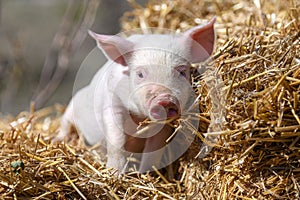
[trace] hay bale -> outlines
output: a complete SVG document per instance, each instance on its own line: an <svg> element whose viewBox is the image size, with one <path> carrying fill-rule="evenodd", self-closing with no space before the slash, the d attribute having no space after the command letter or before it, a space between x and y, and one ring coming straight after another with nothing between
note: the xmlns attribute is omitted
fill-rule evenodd
<svg viewBox="0 0 300 200"><path fill-rule="evenodd" d="M224 80L224 86L221 90L226 94L226 124L221 132L206 134L218 136L218 142L208 156L201 160L184 160L182 166L185 170L185 183L187 195L196 196L200 198L224 199L239 198L299 198L299 184L300 180L299 167L299 149L300 123L299 118L300 74L300 40L300 15L299 2L289 1L201 1L192 1L180 0L178 1L152 1L145 10L139 9L123 17L124 30L140 27L150 26L175 29L182 31L199 23L202 18L210 19L214 14L218 16L216 25L217 37L217 47L213 57L213 61L207 65ZM205 85L205 77L200 81L200 85ZM206 105L206 101L199 104ZM204 109L204 113L208 111Z"/></svg>
<svg viewBox="0 0 300 200"><path fill-rule="evenodd" d="M204 76L194 77L193 83L199 96L200 119L201 123L196 140L185 155L178 161L180 166L176 174L177 180L167 180L161 172L143 175L132 173L119 177L112 176L114 170L106 169L97 152L82 145L76 136L70 143L51 144L50 140L55 136L63 108L57 105L40 110L20 113L16 118L5 116L1 117L0 126L0 144L1 148L0 159L0 199L26 198L47 199L135 199L150 198L183 199L187 198L206 199L300 199L300 121L299 117L300 105L299 101L300 93L300 4L295 1L223 1L195 0L159 1L151 0L145 9L131 1L135 9L131 12L125 14L122 19L123 31L135 28L158 27L182 31L216 15L217 43L213 58L205 63L207 70ZM208 137L214 137L216 143L205 158L196 158L201 142L207 142ZM222 114L215 112L221 107ZM216 105L218 101L222 105Z"/></svg>

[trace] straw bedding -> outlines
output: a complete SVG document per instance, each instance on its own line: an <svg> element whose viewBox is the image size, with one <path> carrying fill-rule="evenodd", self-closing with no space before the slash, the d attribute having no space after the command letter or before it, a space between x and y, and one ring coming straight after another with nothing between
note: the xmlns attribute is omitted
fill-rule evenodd
<svg viewBox="0 0 300 200"><path fill-rule="evenodd" d="M56 133L63 107L59 105L35 111L33 105L30 111L21 113L16 117L2 116L0 123L0 144L1 148L0 159L0 199L211 199L300 199L300 193L300 68L300 1L269 1L241 1L195 0L159 1L151 0L145 8L130 0L134 10L124 15L122 19L123 30L130 30L136 28L158 27L181 31L201 23L217 15L216 31L217 35L216 48L212 58L205 63L195 66L195 68L206 69L203 75L194 75L193 84L199 97L200 119L200 126L195 140L187 152L172 166L174 170L173 178L168 177L164 170L148 174L131 173L117 177L113 175L114 171L106 168L95 149L83 146L74 131L71 142L54 144L50 142ZM205 144L205 148L199 148Z"/></svg>

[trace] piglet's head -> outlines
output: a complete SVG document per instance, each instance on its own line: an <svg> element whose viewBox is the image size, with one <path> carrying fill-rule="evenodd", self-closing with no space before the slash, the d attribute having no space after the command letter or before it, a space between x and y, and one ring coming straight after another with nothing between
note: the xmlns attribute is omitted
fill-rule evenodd
<svg viewBox="0 0 300 200"><path fill-rule="evenodd" d="M130 96L129 103L130 111L141 116L146 116L154 120L159 120L178 117L186 110L192 91L190 84L190 71L191 63L198 63L207 59L213 51L215 39L214 28L215 17L211 21L204 25L198 26L186 31L182 35L170 34L160 34L134 35L128 38L124 38L117 36L100 35L90 31L89 33L97 42L98 47L103 51L107 58L129 69L128 77L130 75Z"/></svg>

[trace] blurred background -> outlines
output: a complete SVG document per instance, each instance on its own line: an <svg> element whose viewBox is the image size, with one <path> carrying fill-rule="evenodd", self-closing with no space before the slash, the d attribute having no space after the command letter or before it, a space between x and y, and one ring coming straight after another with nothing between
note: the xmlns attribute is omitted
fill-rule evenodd
<svg viewBox="0 0 300 200"><path fill-rule="evenodd" d="M24 110L28 110L31 101L35 100L36 104L36 108L39 108L57 103L66 105L70 99L72 94L74 80L78 69L83 60L96 45L92 38L87 35L87 28L96 32L106 34L117 34L120 30L119 18L126 12L132 9L127 1L121 0L25 0L0 0L0 113L15 115ZM99 54L99 68L105 61L104 56ZM145 6L146 0L137 0L136 2Z"/></svg>

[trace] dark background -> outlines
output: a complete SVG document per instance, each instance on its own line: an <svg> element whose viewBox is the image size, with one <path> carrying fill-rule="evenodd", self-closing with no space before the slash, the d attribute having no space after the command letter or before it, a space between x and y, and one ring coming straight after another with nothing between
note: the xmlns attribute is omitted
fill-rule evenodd
<svg viewBox="0 0 300 200"><path fill-rule="evenodd" d="M0 113L15 115L20 112L29 109L30 102L38 95L38 88L42 70L47 56L51 50L51 46L56 33L58 32L64 16L70 3L76 4L77 2L79 9L82 3L89 1L73 0L0 0ZM86 36L80 46L76 49L76 53L69 58L69 62L66 73L60 73L63 78L57 89L50 93L48 98L43 102L39 103L38 107L42 107L58 103L66 105L71 98L75 76L81 63L88 54L96 45L91 37ZM101 0L91 29L98 33L109 34L117 34L120 30L120 24L119 20L123 13L132 9L127 1L121 0ZM99 55L99 64L105 63L105 58L101 55ZM139 0L138 3L144 5L147 0ZM76 16L73 23L76 24ZM88 75L86 79L91 79ZM52 67L56 67L54 63ZM44 89L40 88L41 92ZM86 72L91 74L92 72Z"/></svg>

